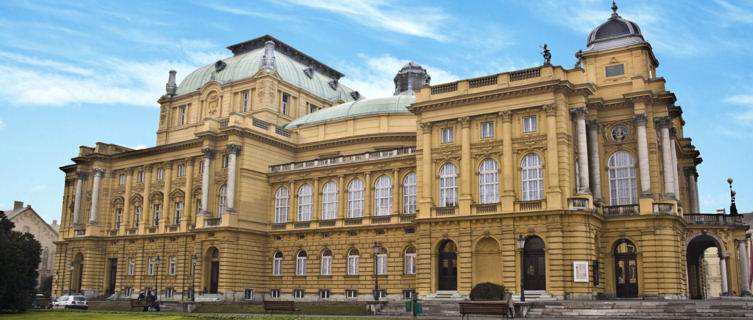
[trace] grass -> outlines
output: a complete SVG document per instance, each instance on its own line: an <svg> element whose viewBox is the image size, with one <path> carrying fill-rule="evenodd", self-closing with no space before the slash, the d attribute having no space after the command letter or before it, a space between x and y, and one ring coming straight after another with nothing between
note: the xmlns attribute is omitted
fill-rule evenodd
<svg viewBox="0 0 753 320"><path fill-rule="evenodd" d="M243 320L247 319L268 320L284 320L288 319L305 320L324 320L328 317L304 316L297 317L293 315L241 315L209 313L191 314L176 313L132 312L106 311L98 311L94 310L84 311L62 310L47 310L45 311L28 311L24 313L14 314L2 314L2 320L67 320L90 319L117 320L205 320L213 319L230 320ZM347 320L356 318L337 317L336 320ZM376 320L379 318L368 318L371 320Z"/></svg>
<svg viewBox="0 0 753 320"><path fill-rule="evenodd" d="M295 306L301 310L300 314L313 315L336 315L341 316L354 315L358 316L365 315L369 315L365 305L361 303L296 303ZM207 303L199 306L193 313L251 313L264 314L262 303L229 303L223 304ZM139 308L131 308L128 302L122 301L90 301L88 310L95 311L137 312ZM272 313L283 315L290 312L274 312Z"/></svg>

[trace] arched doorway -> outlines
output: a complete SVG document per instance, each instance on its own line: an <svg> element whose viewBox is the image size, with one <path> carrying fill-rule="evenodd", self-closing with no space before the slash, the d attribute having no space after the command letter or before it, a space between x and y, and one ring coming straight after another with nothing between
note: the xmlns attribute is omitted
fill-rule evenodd
<svg viewBox="0 0 753 320"><path fill-rule="evenodd" d="M70 267L71 275L71 281L69 291L71 293L81 293L82 280L84 263L84 258L82 253L77 253L74 257Z"/></svg>
<svg viewBox="0 0 753 320"><path fill-rule="evenodd" d="M616 296L621 298L636 297L638 296L638 291L637 258L635 245L630 240L622 239L616 243L614 250L615 268L616 292Z"/></svg>
<svg viewBox="0 0 753 320"><path fill-rule="evenodd" d="M545 245L542 239L536 236L527 237L524 247L523 259L524 275L525 290L546 290L546 272L545 253L544 251Z"/></svg>
<svg viewBox="0 0 753 320"><path fill-rule="evenodd" d="M457 290L457 248L455 243L450 240L443 240L438 247L438 265L437 269L438 273L438 290Z"/></svg>
<svg viewBox="0 0 753 320"><path fill-rule="evenodd" d="M218 293L219 277L219 259L220 257L218 249L211 247L207 252L205 260L205 275L207 275L204 291L211 294Z"/></svg>
<svg viewBox="0 0 753 320"><path fill-rule="evenodd" d="M485 237L477 242L475 248L473 257L474 275L474 286L480 283L489 282L497 284L502 284L501 254L498 242L494 239L490 237Z"/></svg>
<svg viewBox="0 0 753 320"><path fill-rule="evenodd" d="M718 239L708 234L703 233L694 237L688 242L687 251L687 263L688 293L691 299L702 299L717 295L711 292L711 288L715 286L720 287L721 295L728 293L726 274L726 261L724 257L724 248ZM718 259L704 259L707 253L714 253L710 248L715 248ZM719 279L719 283L712 283L715 279Z"/></svg>

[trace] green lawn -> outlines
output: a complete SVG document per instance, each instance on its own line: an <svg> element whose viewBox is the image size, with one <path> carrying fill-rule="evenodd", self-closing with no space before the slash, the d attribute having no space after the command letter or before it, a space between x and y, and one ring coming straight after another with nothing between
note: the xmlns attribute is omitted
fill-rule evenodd
<svg viewBox="0 0 753 320"><path fill-rule="evenodd" d="M297 317L293 315L239 315L208 313L178 314L180 313L128 312L86 311L52 310L54 311L28 311L24 313L16 314L4 314L0 315L3 320L66 320L89 319L122 320L149 320L153 319L168 320L198 320L221 319L229 320L232 319L284 320L289 319L312 320L323 320L329 318L325 316L320 317L314 316L303 316ZM356 318L338 317L333 319L342 320L354 319ZM379 318L368 318L371 320L376 320Z"/></svg>

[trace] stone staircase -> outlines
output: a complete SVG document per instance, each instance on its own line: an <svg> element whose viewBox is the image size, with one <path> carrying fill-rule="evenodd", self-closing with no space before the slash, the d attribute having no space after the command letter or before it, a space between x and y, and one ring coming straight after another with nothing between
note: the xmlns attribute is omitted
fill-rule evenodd
<svg viewBox="0 0 753 320"><path fill-rule="evenodd" d="M544 290L526 290L525 292L526 302L545 301L556 301L556 299ZM518 291L517 293L513 293L512 298L516 302L520 301L520 294Z"/></svg>
<svg viewBox="0 0 753 320"><path fill-rule="evenodd" d="M708 300L603 300L581 301L557 301L533 302L531 307L527 314L527 318L553 318L560 319L565 318L584 319L589 318L606 319L703 319L707 318L742 319L753 319L753 299L747 298L724 298Z"/></svg>
<svg viewBox="0 0 753 320"><path fill-rule="evenodd" d="M437 317L460 317L458 301L427 300L420 301L423 305L421 317L426 317L430 318ZM405 301L390 301L385 304L379 312L379 315L386 316L410 316L411 313L405 311Z"/></svg>

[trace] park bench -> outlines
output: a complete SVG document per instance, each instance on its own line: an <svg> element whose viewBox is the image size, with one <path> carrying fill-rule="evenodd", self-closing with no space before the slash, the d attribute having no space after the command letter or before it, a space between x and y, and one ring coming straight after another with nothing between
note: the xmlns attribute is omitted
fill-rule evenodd
<svg viewBox="0 0 753 320"><path fill-rule="evenodd" d="M265 300L263 303L264 312L271 311L289 311L292 313L300 313L300 309L295 308L294 301L269 301Z"/></svg>
<svg viewBox="0 0 753 320"><path fill-rule="evenodd" d="M505 317L509 317L513 316L509 312L509 308L507 302L459 302L459 308L461 316L461 319L470 318L470 314L483 315L499 315Z"/></svg>
<svg viewBox="0 0 753 320"><path fill-rule="evenodd" d="M140 308L146 307L149 305L145 299L140 300L138 299L130 299L130 305L132 308L137 307L142 307Z"/></svg>

